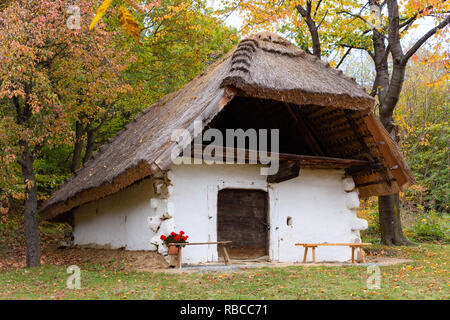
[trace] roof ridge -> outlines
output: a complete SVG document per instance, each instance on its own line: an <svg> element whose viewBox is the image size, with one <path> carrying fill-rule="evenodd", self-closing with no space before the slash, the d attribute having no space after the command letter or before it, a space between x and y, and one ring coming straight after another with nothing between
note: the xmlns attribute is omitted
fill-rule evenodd
<svg viewBox="0 0 450 320"><path fill-rule="evenodd" d="M354 77L347 76L342 70L331 67L330 63L310 53L303 50L291 42L287 39L275 33L269 32L260 32L251 35L241 41L239 44L250 41L253 41L257 47L267 52L291 56L292 57L300 57L305 59L309 62L319 65L321 67L332 70L333 73L346 80L352 83L357 85L360 89L365 90L365 88L358 83ZM274 45L270 46L271 43L283 47L287 49L276 48Z"/></svg>

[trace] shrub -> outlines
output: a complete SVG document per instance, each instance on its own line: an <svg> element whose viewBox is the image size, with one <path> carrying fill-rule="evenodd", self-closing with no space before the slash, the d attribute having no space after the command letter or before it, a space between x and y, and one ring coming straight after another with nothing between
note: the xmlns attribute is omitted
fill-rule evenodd
<svg viewBox="0 0 450 320"><path fill-rule="evenodd" d="M368 221L368 229L361 231L361 237L369 241L374 241L372 239L380 239L380 228L378 216L378 205L376 197L372 197L361 201L361 205L357 212L357 216Z"/></svg>
<svg viewBox="0 0 450 320"><path fill-rule="evenodd" d="M406 232L409 236L418 241L439 241L450 242L450 230L449 225L450 219L449 215L444 213L443 215L438 214L435 210L432 210L427 213L421 213L418 217L415 223L410 226L406 228Z"/></svg>

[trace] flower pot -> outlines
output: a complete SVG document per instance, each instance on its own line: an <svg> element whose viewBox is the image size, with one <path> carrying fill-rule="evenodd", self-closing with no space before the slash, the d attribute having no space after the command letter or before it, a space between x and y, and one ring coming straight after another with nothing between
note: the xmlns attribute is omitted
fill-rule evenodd
<svg viewBox="0 0 450 320"><path fill-rule="evenodd" d="M169 248L169 255L177 255L179 250L179 247L178 246L170 245Z"/></svg>

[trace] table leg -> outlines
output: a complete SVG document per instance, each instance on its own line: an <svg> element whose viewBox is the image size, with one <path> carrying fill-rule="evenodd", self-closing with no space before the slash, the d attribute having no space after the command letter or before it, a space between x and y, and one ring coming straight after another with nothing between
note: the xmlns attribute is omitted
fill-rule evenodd
<svg viewBox="0 0 450 320"><path fill-rule="evenodd" d="M227 250L225 245L222 245L223 254L225 263L225 265L231 265L231 263Z"/></svg>
<svg viewBox="0 0 450 320"><path fill-rule="evenodd" d="M316 261L315 260L315 251L316 247L312 247L312 255L313 259L313 263L314 265Z"/></svg>
<svg viewBox="0 0 450 320"><path fill-rule="evenodd" d="M178 258L177 261L177 268L181 268L182 264L182 248L180 245L177 257Z"/></svg>
<svg viewBox="0 0 450 320"><path fill-rule="evenodd" d="M303 263L306 263L307 254L308 250L308 247L304 247L305 251L304 249L304 254Z"/></svg>
<svg viewBox="0 0 450 320"><path fill-rule="evenodd" d="M355 248L353 246L351 247L352 251L352 264L355 262L354 259Z"/></svg>
<svg viewBox="0 0 450 320"><path fill-rule="evenodd" d="M362 263L366 263L364 250L363 247L358 248L360 249L360 251L361 259Z"/></svg>

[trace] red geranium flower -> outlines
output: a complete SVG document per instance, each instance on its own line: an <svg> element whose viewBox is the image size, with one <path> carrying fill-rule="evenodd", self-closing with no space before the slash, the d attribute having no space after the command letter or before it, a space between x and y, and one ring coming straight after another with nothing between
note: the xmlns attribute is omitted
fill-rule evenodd
<svg viewBox="0 0 450 320"><path fill-rule="evenodd" d="M174 237L175 241L180 241L180 236L177 235Z"/></svg>
<svg viewBox="0 0 450 320"><path fill-rule="evenodd" d="M161 235L160 239L163 240L167 239L166 238L166 236L162 235Z"/></svg>
<svg viewBox="0 0 450 320"><path fill-rule="evenodd" d="M183 240L186 241L188 237L189 236L186 236L182 237Z"/></svg>
<svg viewBox="0 0 450 320"><path fill-rule="evenodd" d="M175 236L176 234L177 233L173 232L169 235Z"/></svg>
<svg viewBox="0 0 450 320"><path fill-rule="evenodd" d="M180 235L183 235L184 233L184 231L180 231Z"/></svg>

